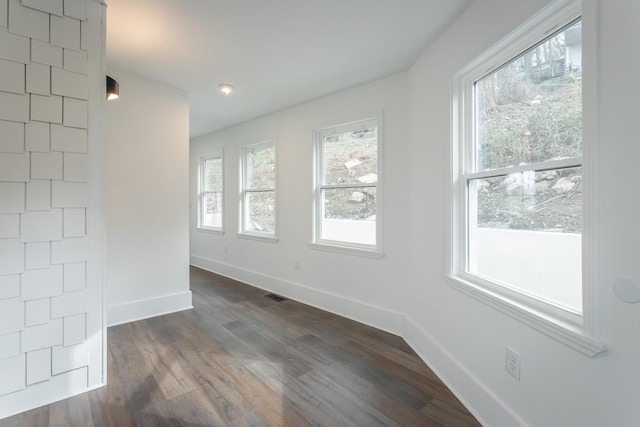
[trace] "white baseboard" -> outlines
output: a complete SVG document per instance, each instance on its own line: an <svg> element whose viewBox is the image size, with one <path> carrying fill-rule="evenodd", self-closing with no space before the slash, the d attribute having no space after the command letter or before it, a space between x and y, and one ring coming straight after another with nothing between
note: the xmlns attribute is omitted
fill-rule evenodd
<svg viewBox="0 0 640 427"><path fill-rule="evenodd" d="M412 319L405 317L405 325L403 335L405 340L421 358L479 421L483 426L526 426L527 424L518 416L474 375L456 360L454 356Z"/></svg>
<svg viewBox="0 0 640 427"><path fill-rule="evenodd" d="M108 327L139 320L180 311L193 308L192 303L192 295L191 291L186 291L180 293L162 296L144 300L140 300L107 307L107 325Z"/></svg>
<svg viewBox="0 0 640 427"><path fill-rule="evenodd" d="M403 322L403 314L342 296L311 288L307 286L260 273L192 254L190 258L191 265L250 285L312 306L368 325L398 335L402 334Z"/></svg>

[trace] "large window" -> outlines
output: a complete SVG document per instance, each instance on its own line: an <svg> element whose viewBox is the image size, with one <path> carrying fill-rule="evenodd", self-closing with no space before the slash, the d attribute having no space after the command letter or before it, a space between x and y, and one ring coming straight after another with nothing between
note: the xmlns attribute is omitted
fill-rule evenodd
<svg viewBox="0 0 640 427"><path fill-rule="evenodd" d="M454 80L454 108L452 230L451 275L455 283L509 313L536 324L545 319L571 330L583 330L583 197L585 169L583 165L582 28L579 1L566 8L545 12L500 47L494 49L461 72Z"/></svg>
<svg viewBox="0 0 640 427"><path fill-rule="evenodd" d="M274 140L243 147L241 153L241 167L242 171L241 190L241 202L240 235L254 238L272 240L276 237L276 153Z"/></svg>
<svg viewBox="0 0 640 427"><path fill-rule="evenodd" d="M199 167L199 194L198 227L206 230L219 231L223 231L223 157L222 153L218 153L212 155L201 157Z"/></svg>
<svg viewBox="0 0 640 427"><path fill-rule="evenodd" d="M380 151L381 136L379 118L375 117L321 129L315 132L316 181L315 216L315 244L324 245L323 249L330 248L369 255L380 255Z"/></svg>

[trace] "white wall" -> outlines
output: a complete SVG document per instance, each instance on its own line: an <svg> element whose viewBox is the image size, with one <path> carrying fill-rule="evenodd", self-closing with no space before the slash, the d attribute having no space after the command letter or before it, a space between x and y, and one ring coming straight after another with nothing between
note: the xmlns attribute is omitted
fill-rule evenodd
<svg viewBox="0 0 640 427"><path fill-rule="evenodd" d="M188 95L183 91L136 77L116 70L109 70L108 74L120 83L120 99L107 102L106 159L107 208L106 213L106 274L107 322L112 325L184 309L191 307L191 293L189 289L189 251L188 146L189 118Z"/></svg>
<svg viewBox="0 0 640 427"><path fill-rule="evenodd" d="M104 327L102 283L102 259L104 195L104 5L88 0L61 1L0 0L0 418L30 409L98 387L103 384Z"/></svg>
<svg viewBox="0 0 640 427"><path fill-rule="evenodd" d="M396 333L401 333L406 279L406 209L411 195L405 191L405 128L406 74L399 74L221 131L191 140L191 263L242 280L298 300L342 314ZM343 123L358 114L380 109L384 110L384 152L383 165L384 211L383 242L385 255L381 260L310 249L312 226L312 131L329 125ZM277 135L278 188L277 214L279 242L269 243L237 238L238 227L239 150L242 145ZM196 174L199 157L214 152L224 147L225 235L196 230ZM294 258L299 259L299 270L294 269Z"/></svg>
<svg viewBox="0 0 640 427"><path fill-rule="evenodd" d="M450 132L450 87L452 74L480 54L545 5L548 1L475 0L459 19L419 60L409 71L408 131L409 189L411 194L430 194L437 199L429 203L423 197L411 197L408 206L412 236L409 242L409 274L406 312L408 319L405 335L409 341L483 422L491 426L636 426L640 419L639 393L640 374L636 364L640 358L640 306L623 303L612 294L612 285L619 278L627 278L639 283L638 246L640 231L637 220L640 197L636 187L637 161L640 155L637 133L638 99L640 95L634 71L640 66L640 59L635 44L640 38L640 3L634 0L599 1L599 26L599 120L600 131L597 158L599 165L598 241L596 258L597 284L602 290L598 296L601 311L597 319L602 329L602 340L610 347L606 353L591 359L487 306L453 289L444 281L446 213L445 209L448 175ZM505 348L508 344L520 352L522 361L521 380L517 382L504 371Z"/></svg>

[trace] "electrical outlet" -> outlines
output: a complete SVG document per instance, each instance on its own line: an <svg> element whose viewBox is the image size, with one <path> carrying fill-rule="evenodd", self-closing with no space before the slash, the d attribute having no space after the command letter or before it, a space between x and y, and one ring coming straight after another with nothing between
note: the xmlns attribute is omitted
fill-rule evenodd
<svg viewBox="0 0 640 427"><path fill-rule="evenodd" d="M520 355L514 350L507 345L506 350L505 368L506 372L513 376L516 380L520 380Z"/></svg>

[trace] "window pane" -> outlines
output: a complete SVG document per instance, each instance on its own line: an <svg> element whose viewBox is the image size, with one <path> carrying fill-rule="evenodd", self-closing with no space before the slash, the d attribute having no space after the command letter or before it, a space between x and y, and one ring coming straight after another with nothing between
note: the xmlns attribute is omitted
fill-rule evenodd
<svg viewBox="0 0 640 427"><path fill-rule="evenodd" d="M354 188L326 189L322 190L323 211L321 229L322 239L372 245L376 245L376 187L358 187Z"/></svg>
<svg viewBox="0 0 640 427"><path fill-rule="evenodd" d="M250 150L246 153L246 185L247 189L254 189L275 188L275 149L273 145L267 147Z"/></svg>
<svg viewBox="0 0 640 427"><path fill-rule="evenodd" d="M262 192L247 192L245 196L245 231L271 233L275 233L275 192L271 191L266 191Z"/></svg>
<svg viewBox="0 0 640 427"><path fill-rule="evenodd" d="M557 157L580 157L582 153L582 101L581 22L578 21L547 39L532 49L519 56L477 82L475 86L476 118L475 136L476 140L476 171L481 171L546 161Z"/></svg>
<svg viewBox="0 0 640 427"><path fill-rule="evenodd" d="M581 286L582 168L572 168L536 172L532 171L491 178L469 181L469 241L468 266L469 272L482 276L515 290L577 312L581 312L582 290Z"/></svg>
<svg viewBox="0 0 640 427"><path fill-rule="evenodd" d="M213 227L222 227L222 192L203 193L203 202L202 225Z"/></svg>
<svg viewBox="0 0 640 427"><path fill-rule="evenodd" d="M322 136L323 174L323 184L347 184L358 183L373 184L377 182L377 126L371 126L337 133L326 134Z"/></svg>
<svg viewBox="0 0 640 427"><path fill-rule="evenodd" d="M222 158L211 158L204 161L204 168L203 191L222 191Z"/></svg>

